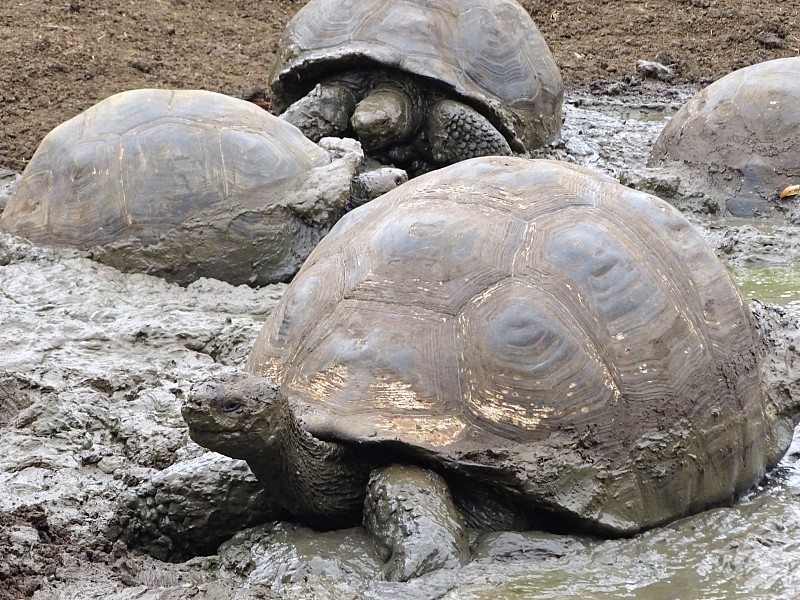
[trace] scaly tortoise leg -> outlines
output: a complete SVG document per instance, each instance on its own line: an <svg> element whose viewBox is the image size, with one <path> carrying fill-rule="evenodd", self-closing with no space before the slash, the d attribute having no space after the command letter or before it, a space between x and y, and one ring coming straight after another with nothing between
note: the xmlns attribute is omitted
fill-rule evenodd
<svg viewBox="0 0 800 600"><path fill-rule="evenodd" d="M428 118L427 130L433 160L441 164L452 164L470 158L484 156L511 155L512 151L505 137L481 114L465 104L452 100L441 100L431 107Z"/></svg>
<svg viewBox="0 0 800 600"><path fill-rule="evenodd" d="M393 465L373 470L371 474L364 508L364 527L375 543L381 556L386 563L384 573L387 580L406 581L440 568L454 568L466 564L470 556L466 525L454 502L447 483L440 475L430 470L404 465Z"/></svg>

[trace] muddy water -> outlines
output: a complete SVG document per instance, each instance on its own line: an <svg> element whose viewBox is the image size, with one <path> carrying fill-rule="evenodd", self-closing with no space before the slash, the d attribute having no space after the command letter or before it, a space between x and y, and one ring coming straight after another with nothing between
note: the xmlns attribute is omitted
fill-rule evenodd
<svg viewBox="0 0 800 600"><path fill-rule="evenodd" d="M144 275L124 275L76 254L37 249L12 238L0 237L0 598L171 598L395 598L399 599L636 598L793 598L800 587L800 443L798 436L780 467L735 506L717 508L629 539L604 541L571 536L507 533L473 539L473 561L460 569L438 571L403 584L380 581L381 562L360 528L323 534L284 523L261 525L236 533L213 555L176 563L160 561L109 537L110 524L119 517L121 496L139 492L146 515L177 531L191 526L185 514L176 527L182 481L209 482L209 477L181 480L180 472L203 467L203 450L189 441L179 413L180 402L196 376L241 365L263 320L283 293L281 285L254 290L205 279L184 289ZM651 142L690 91L679 90L666 94L611 96L571 95L567 105L564 142L549 151L550 156L586 164L627 182L648 177L645 162ZM782 323L796 322L800 312L796 302L800 283L794 266L796 229L780 224L698 221L749 296L786 304ZM787 330L771 356L772 376L785 368L793 390L797 379L796 330ZM169 491L172 505L157 503L157 494ZM202 496L185 505L198 513ZM227 492L216 499L223 504L235 503ZM146 484L158 481L160 488L150 496Z"/></svg>
<svg viewBox="0 0 800 600"><path fill-rule="evenodd" d="M759 267L741 267L731 268L731 274L737 282L744 296L748 299L758 298L767 302L783 305L795 305L800 304L800 269L795 265L783 265L785 266Z"/></svg>

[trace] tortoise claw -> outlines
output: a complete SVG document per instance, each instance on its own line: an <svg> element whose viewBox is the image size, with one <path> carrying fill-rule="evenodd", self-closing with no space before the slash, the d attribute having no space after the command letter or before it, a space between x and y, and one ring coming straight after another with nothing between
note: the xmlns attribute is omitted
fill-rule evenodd
<svg viewBox="0 0 800 600"><path fill-rule="evenodd" d="M800 185L793 185L787 187L782 191L780 192L779 197L782 199L793 196L800 195Z"/></svg>

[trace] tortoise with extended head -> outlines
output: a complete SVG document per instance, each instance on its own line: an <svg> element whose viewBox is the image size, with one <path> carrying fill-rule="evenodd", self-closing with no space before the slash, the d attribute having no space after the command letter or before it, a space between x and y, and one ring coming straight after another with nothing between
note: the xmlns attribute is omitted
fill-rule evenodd
<svg viewBox="0 0 800 600"><path fill-rule="evenodd" d="M43 140L23 174L17 190L2 215L2 229L40 243L89 250L95 259L123 270L157 275L184 284L206 275L236 284L248 283L258 285L286 280L294 275L315 245L353 202L353 189L371 195L358 180L364 155L355 142L328 140L319 145L305 138L299 130L249 102L209 91L140 89L113 95L55 128ZM400 170L385 169L364 179L374 187L394 187L406 179Z"/></svg>
<svg viewBox="0 0 800 600"><path fill-rule="evenodd" d="M752 315L722 264L692 226L669 204L583 168L561 162L479 157L417 178L343 218L310 256L263 327L243 374L201 384L182 409L193 439L208 448L245 460L291 513L319 527L358 521L370 471L383 464L405 462L432 467L445 477L468 523L486 529L543 527L615 535L630 534L731 499L757 481L783 455L791 438L792 424L772 410L760 388L758 353Z"/></svg>
<svg viewBox="0 0 800 600"><path fill-rule="evenodd" d="M664 128L652 150L648 166L665 168L679 176L685 195L707 196L720 213L743 217L772 215L781 208L780 191L798 182L800 159L800 57L791 57L764 62L738 70L725 76L703 89L685 104Z"/></svg>
<svg viewBox="0 0 800 600"><path fill-rule="evenodd" d="M360 140L367 154L417 172L475 156L520 153L540 147L558 136L560 130L563 90L560 74L548 46L530 16L513 0L401 0L393 3L376 0L310 0L288 24L269 78L275 111L300 128L311 139L329 135L352 134Z"/></svg>

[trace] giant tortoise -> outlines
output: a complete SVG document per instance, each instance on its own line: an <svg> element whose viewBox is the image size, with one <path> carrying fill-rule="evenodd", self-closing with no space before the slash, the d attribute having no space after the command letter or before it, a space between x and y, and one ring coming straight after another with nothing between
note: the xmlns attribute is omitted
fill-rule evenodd
<svg viewBox="0 0 800 600"><path fill-rule="evenodd" d="M626 187L582 167L552 161L489 157L468 160L417 178L345 216L312 253L261 330L244 372L199 383L182 408L192 439L209 448L247 461L255 474L293 515L320 528L358 522L370 471L389 462L426 466L444 476L468 524L485 529L538 527L624 536L734 498L776 464L791 440L792 424L777 417L761 390L754 319L731 278L699 233L678 211L660 199Z"/></svg>
<svg viewBox="0 0 800 600"><path fill-rule="evenodd" d="M780 206L779 193L788 186L798 183L800 158L800 57L792 57L769 61L743 68L725 76L703 89L685 104L665 127L654 145L648 165L654 167L665 167L679 176L686 195L703 195L713 200L710 204L722 214L745 217L773 215Z"/></svg>
<svg viewBox="0 0 800 600"><path fill-rule="evenodd" d="M513 0L399 0L391 3L380 0L311 0L288 23L269 77L275 111L300 128L312 139L325 135L356 135L368 154L416 172L475 156L505 154L538 148L558 136L560 130L563 90L560 73L546 42L527 12Z"/></svg>
<svg viewBox="0 0 800 600"><path fill-rule="evenodd" d="M209 91L142 89L115 94L56 127L45 137L24 172L15 195L10 199L0 222L4 230L40 243L89 250L94 258L122 270L155 274L183 284L206 275L236 284L248 283L258 285L286 280L295 274L307 255L352 202L353 183L365 180L382 192L405 180L404 172L384 169L380 174L362 178L358 173L364 154L354 141L325 140L327 150L305 138L299 130L251 103Z"/></svg>

